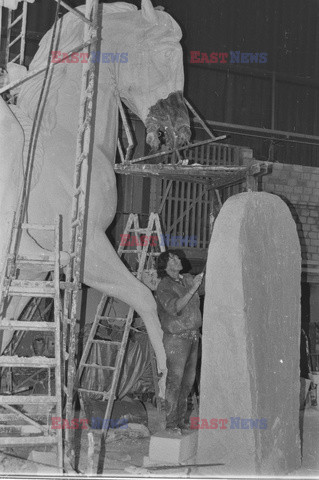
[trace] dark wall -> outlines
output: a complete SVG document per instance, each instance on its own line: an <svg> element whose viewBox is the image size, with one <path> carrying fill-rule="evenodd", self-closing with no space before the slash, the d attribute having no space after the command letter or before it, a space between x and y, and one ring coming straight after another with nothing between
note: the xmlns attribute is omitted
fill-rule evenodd
<svg viewBox="0 0 319 480"><path fill-rule="evenodd" d="M182 45L184 50L186 83L185 94L191 102L206 120L287 131L310 135L319 135L318 95L319 75L319 1L312 0L222 0L153 0L154 6L161 5L177 20L183 31ZM230 143L249 146L254 149L255 157L261 159L314 166L318 165L319 142L302 143L275 136L272 140L256 133L236 130L223 126L214 126L216 133L231 133ZM52 23L56 4L53 0L37 0L29 8L29 19L30 39L27 53L34 51L36 41ZM230 64L212 63L190 63L191 50L209 53L235 51L256 53L267 52L267 63ZM68 0L74 6L84 3L79 0ZM140 6L140 0L134 0L135 5Z"/></svg>
<svg viewBox="0 0 319 480"><path fill-rule="evenodd" d="M184 32L183 44L185 57L186 95L206 119L265 128L271 128L310 135L319 135L318 107L319 63L319 3L315 0L247 0L240 2L236 0L202 0L195 2L191 0L154 0L154 4L162 4L180 24ZM318 165L319 148L312 145L283 141L277 138L272 144L273 154L270 150L271 141L252 137L246 131L237 136L233 131L231 143L250 146L254 149L255 156L261 159L272 159L286 163L296 163L314 166ZM213 52L227 52L232 51L245 52L265 52L269 55L267 63L235 64L190 63L190 51ZM272 124L272 95L274 95L274 116ZM225 129L219 133L228 133Z"/></svg>

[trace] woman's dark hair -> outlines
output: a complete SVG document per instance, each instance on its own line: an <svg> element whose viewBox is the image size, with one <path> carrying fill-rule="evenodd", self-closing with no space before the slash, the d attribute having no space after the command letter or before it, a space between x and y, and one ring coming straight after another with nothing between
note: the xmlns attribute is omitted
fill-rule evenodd
<svg viewBox="0 0 319 480"><path fill-rule="evenodd" d="M170 255L176 255L180 257L181 257L179 252L174 250L168 250L166 251L161 253L158 258L157 263L157 274L158 278L163 278L168 275L167 274L166 269L168 261L170 257Z"/></svg>

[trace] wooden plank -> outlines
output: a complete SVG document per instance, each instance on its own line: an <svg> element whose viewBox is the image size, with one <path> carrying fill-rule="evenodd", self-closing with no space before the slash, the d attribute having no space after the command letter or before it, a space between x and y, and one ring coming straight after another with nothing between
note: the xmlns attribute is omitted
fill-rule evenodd
<svg viewBox="0 0 319 480"><path fill-rule="evenodd" d="M185 211L188 212L189 212L191 200L191 189L192 185L191 182L187 182L187 186L186 201L186 207ZM189 235L189 216L187 213L185 220L185 235Z"/></svg>
<svg viewBox="0 0 319 480"><path fill-rule="evenodd" d="M163 193L160 205L158 211L159 214L161 214L164 206L167 199L167 197L172 186L172 180L168 180L170 181L164 179L162 182L163 187L162 188Z"/></svg>
<svg viewBox="0 0 319 480"><path fill-rule="evenodd" d="M211 164L211 146L209 143L207 146L206 153L207 157L206 155L206 163L207 165Z"/></svg>
<svg viewBox="0 0 319 480"><path fill-rule="evenodd" d="M199 147L196 147L195 150L194 154L195 158L194 157L194 161L197 165L199 162L198 157L198 153Z"/></svg>
<svg viewBox="0 0 319 480"><path fill-rule="evenodd" d="M28 321L30 322L24 321L13 321L5 319L4 320L0 320L0 330L4 329L9 330L20 330L43 331L55 331L56 326L54 322L40 322Z"/></svg>
<svg viewBox="0 0 319 480"><path fill-rule="evenodd" d="M177 219L176 223L175 221L175 226L172 233L174 238L174 243L176 243L177 231L178 223L178 212L179 196L180 182L178 181L176 182L175 191L174 210L173 219ZM172 243L172 241L170 241L170 246Z"/></svg>
<svg viewBox="0 0 319 480"><path fill-rule="evenodd" d="M0 403L3 405L15 405L36 404L40 403L47 404L49 408L50 403L51 404L53 405L57 403L56 397L47 395L48 396L34 395L30 395L26 396L18 395L13 396L9 395L0 395Z"/></svg>
<svg viewBox="0 0 319 480"><path fill-rule="evenodd" d="M167 234L171 233L171 227L172 201L172 196L174 192L175 185L175 181L172 185L170 193L169 197L168 195L167 209L166 228L166 232Z"/></svg>
<svg viewBox="0 0 319 480"><path fill-rule="evenodd" d="M202 243L202 200L197 203L196 226L196 234L197 246L200 247ZM203 195L203 187L202 185L198 185L198 193L201 197L202 199Z"/></svg>
<svg viewBox="0 0 319 480"><path fill-rule="evenodd" d="M182 181L181 184L180 203L180 211L179 215L181 216L181 214L184 210L185 196L185 181ZM183 226L184 222L182 217L180 217L179 225L179 229L178 233L181 238L185 235Z"/></svg>
<svg viewBox="0 0 319 480"><path fill-rule="evenodd" d="M208 198L208 192L205 188L203 203L203 228L202 233L203 231L202 247L204 248L208 248L209 242L209 226L208 228L209 223L209 219ZM196 246L199 248L199 245Z"/></svg>
<svg viewBox="0 0 319 480"><path fill-rule="evenodd" d="M196 228L196 205L197 207L199 197L196 197L197 193L197 184L194 183L193 186L193 203L192 201L193 208L191 214L191 222L190 235L191 237L195 237L196 233L195 226Z"/></svg>
<svg viewBox="0 0 319 480"><path fill-rule="evenodd" d="M51 358L40 356L29 357L7 356L0 356L0 367L36 367L40 368L47 367L52 367L56 366L57 361L55 358Z"/></svg>
<svg viewBox="0 0 319 480"><path fill-rule="evenodd" d="M200 152L201 150L200 157L200 162L203 166L204 165L206 164L205 159L205 145L203 145L199 148L201 149Z"/></svg>
<svg viewBox="0 0 319 480"><path fill-rule="evenodd" d="M58 443L58 440L56 435L51 435L49 436L31 436L25 437L27 436L19 437L0 437L0 445L6 446L11 445L29 445L50 444L54 444Z"/></svg>
<svg viewBox="0 0 319 480"><path fill-rule="evenodd" d="M219 165L215 166L209 165L186 165L158 164L128 165L116 164L114 167L115 172L123 175L139 174L143 176L154 175L161 177L169 176L170 175L179 180L181 176L190 177L206 177L208 176L213 178L216 173L224 174L240 172L247 173L256 174L261 170L259 169L254 171L253 167L257 167L263 165L256 162L254 165L244 166L227 166Z"/></svg>

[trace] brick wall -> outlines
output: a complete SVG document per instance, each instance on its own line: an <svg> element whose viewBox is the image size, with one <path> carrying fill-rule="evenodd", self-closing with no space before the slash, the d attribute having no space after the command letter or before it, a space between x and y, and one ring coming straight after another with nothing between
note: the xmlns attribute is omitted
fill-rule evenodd
<svg viewBox="0 0 319 480"><path fill-rule="evenodd" d="M310 167L277 163L273 163L272 173L263 177L262 182L262 190L271 193L279 195L288 205L296 222L301 245L302 255L303 260L309 260L319 262L319 168Z"/></svg>

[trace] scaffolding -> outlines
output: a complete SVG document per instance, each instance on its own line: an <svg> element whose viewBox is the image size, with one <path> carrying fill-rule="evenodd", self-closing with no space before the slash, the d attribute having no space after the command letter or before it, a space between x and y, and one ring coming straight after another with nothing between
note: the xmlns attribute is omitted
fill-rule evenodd
<svg viewBox="0 0 319 480"><path fill-rule="evenodd" d="M55 374L56 380L56 396L63 395L65 406L65 418L72 418L73 381L75 372L75 327L78 296L81 286L80 278L87 194L87 184L89 168L89 152L91 137L91 124L95 83L95 63L88 61L87 65L83 63L76 158L74 169L73 196L71 212L71 226L69 234L69 245L70 261L67 267L65 282L60 282L58 273L60 266L55 264L55 282L59 282L50 294L56 296L60 289L64 290L63 307L56 297L55 306L55 318L56 346L59 350L60 356L60 321L62 321L62 369L59 363ZM34 144L30 143L22 194L12 226L12 231L7 254L6 267L3 276L1 302L5 304L8 295L26 295L32 298L40 295L49 286L30 284L16 285L15 275L20 252L19 247L22 229L29 229L34 227L24 223L27 200L30 188L33 171L33 164ZM98 0L85 0L85 15L72 8L63 1L55 0L57 4L57 12L61 4L85 23L83 43L77 47L77 51L85 49L90 56L91 48L97 41ZM8 37L6 41L6 63L9 59L11 48L17 41L21 40L20 54L12 60L23 64L26 26L26 11L27 1L23 0L23 17L18 17L12 22L12 10L7 11L8 24L7 29ZM64 444L62 446L62 436L59 440L59 467L61 471L64 455L64 464L68 463L65 457L71 450L69 430L65 430ZM29 80L41 72L46 71L42 94L46 87L45 83L48 73L55 64L47 64L46 66L18 81L13 84L20 84ZM41 121L41 94L33 126L33 132L37 129ZM12 42L10 38L11 28L20 21L21 27L21 33ZM20 327L23 322L14 322L20 325L7 325L4 318L2 328L28 329ZM63 417L61 401L58 405L57 415ZM13 87L12 83L2 88L0 93L7 91ZM31 363L25 359L16 361L14 365ZM30 329L35 328L35 322L30 322ZM9 366L7 358L1 366ZM11 397L5 401L7 405L13 401ZM45 329L45 322L41 322L41 328ZM41 401L40 396L35 399ZM58 232L56 239L60 237ZM54 33L52 38L54 42Z"/></svg>

